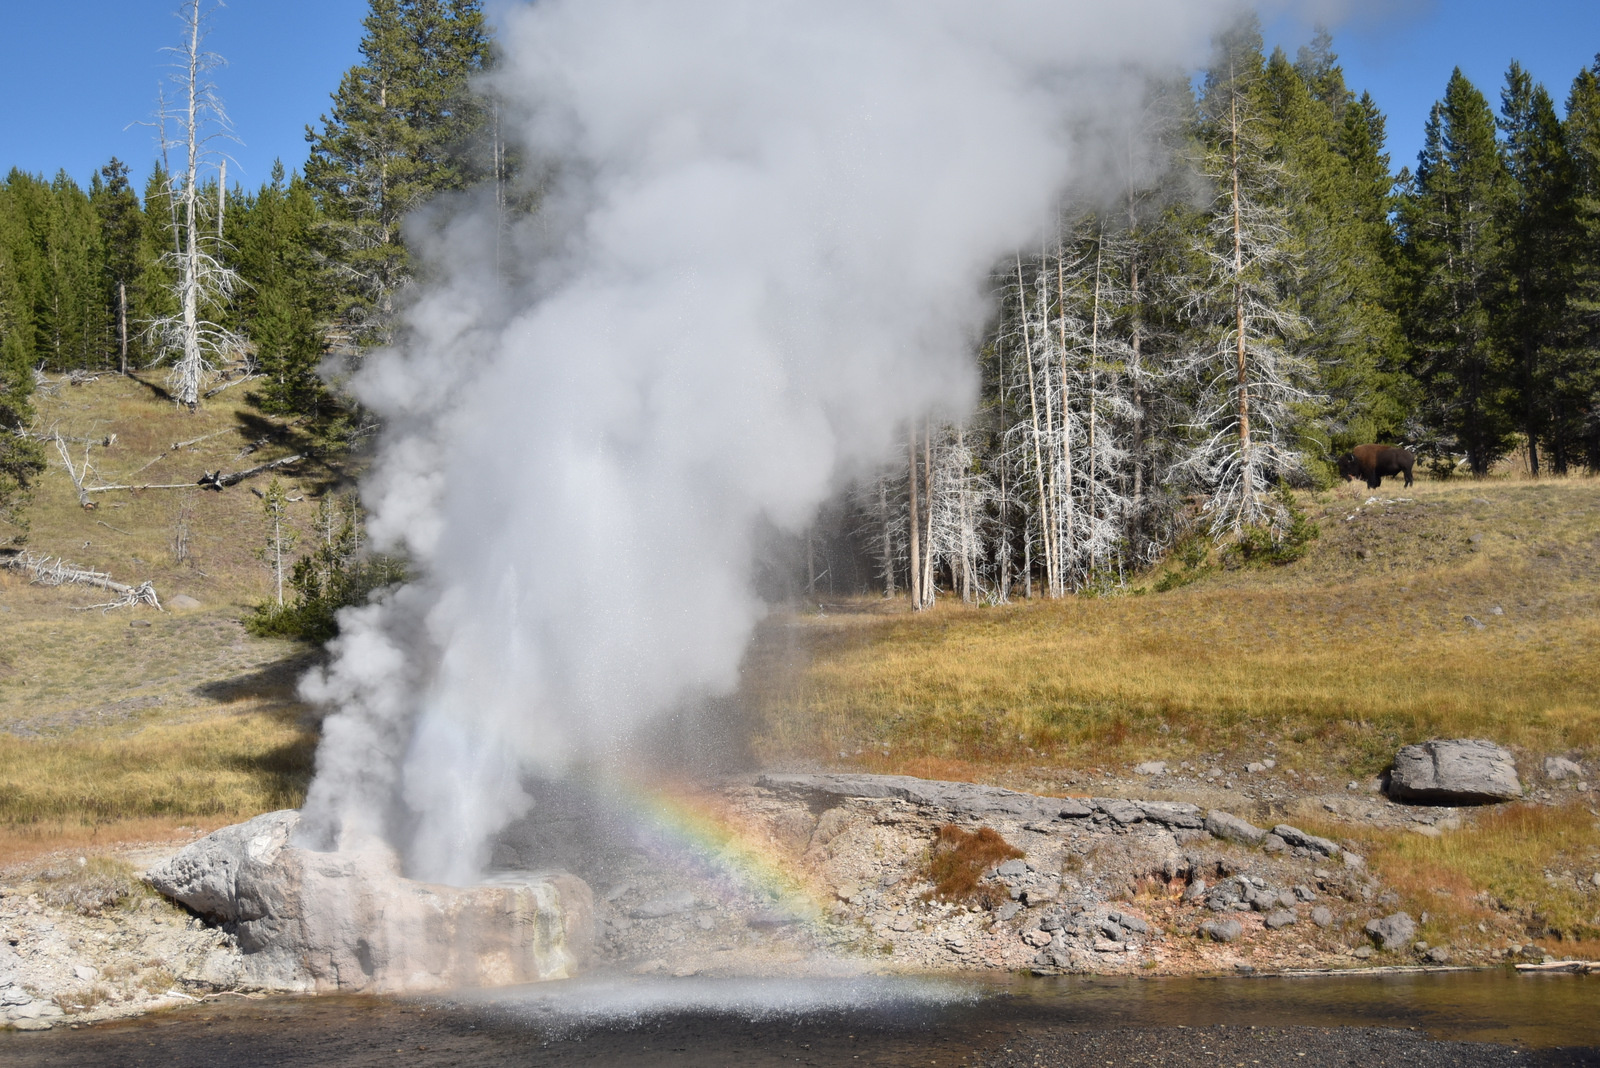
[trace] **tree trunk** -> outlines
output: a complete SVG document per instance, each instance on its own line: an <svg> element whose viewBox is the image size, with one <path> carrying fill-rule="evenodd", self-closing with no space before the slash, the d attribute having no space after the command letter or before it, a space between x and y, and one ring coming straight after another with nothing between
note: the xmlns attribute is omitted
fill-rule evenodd
<svg viewBox="0 0 1600 1068"><path fill-rule="evenodd" d="M1045 477L1040 441L1041 433L1039 419L1036 387L1026 309L1027 291L1024 283L1021 259L1019 253L1016 262L1019 291L1019 306L1022 322L1026 365L1028 370L1029 396L1033 435L1033 445L1042 543L1047 551L1045 561L1047 588L1054 589L1055 578L1050 549L1051 530L1049 501L1046 494ZM1031 598L1031 576L1029 594Z"/></svg>
<svg viewBox="0 0 1600 1068"><path fill-rule="evenodd" d="M923 607L921 585L920 513L917 464L917 436L914 420L910 425L908 445L909 527L909 590L912 607L918 611Z"/></svg>
<svg viewBox="0 0 1600 1068"><path fill-rule="evenodd" d="M922 590L925 607L930 607L935 603L936 591L934 567L933 520L934 497L933 492L933 461L931 443L931 420L925 419L923 435L924 459L923 472L925 497L927 512L927 535L924 546L924 564Z"/></svg>
<svg viewBox="0 0 1600 1068"><path fill-rule="evenodd" d="M125 281L118 280L118 319L120 362L120 373L126 378L128 371L127 301Z"/></svg>
<svg viewBox="0 0 1600 1068"><path fill-rule="evenodd" d="M1255 491L1255 481L1250 428L1245 303L1242 273L1243 266L1240 138L1237 93L1230 103L1231 143L1230 175L1232 184L1232 213L1235 265L1234 299L1237 337L1236 364L1240 450L1244 484L1243 490L1247 497L1253 499Z"/></svg>

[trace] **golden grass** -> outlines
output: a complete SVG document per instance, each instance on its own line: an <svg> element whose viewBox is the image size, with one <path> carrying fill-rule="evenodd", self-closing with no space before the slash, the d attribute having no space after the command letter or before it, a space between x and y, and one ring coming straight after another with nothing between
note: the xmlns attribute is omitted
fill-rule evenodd
<svg viewBox="0 0 1600 1068"><path fill-rule="evenodd" d="M1414 915L1428 915L1418 937L1436 944L1479 939L1484 933L1542 944L1559 956L1600 957L1600 895L1588 880L1600 867L1600 819L1582 802L1557 806L1514 804L1479 814L1461 828L1432 839L1409 831L1300 820L1320 833L1357 843L1371 868L1402 896Z"/></svg>
<svg viewBox="0 0 1600 1068"><path fill-rule="evenodd" d="M1247 747L1266 737L1293 742L1288 758L1359 773L1381 771L1398 745L1436 735L1481 736L1547 753L1600 745L1600 570L1600 482L1417 487L1426 501L1345 522L1355 502L1330 494L1317 508L1325 533L1305 560L1285 568L1220 574L1174 592L975 608L949 604L922 614L798 616L770 629L746 669L747 702L757 715L757 752L767 759L841 761L890 770L933 760L989 769L1025 763L1102 764ZM1385 547L1359 559L1350 545L1362 541Z"/></svg>
<svg viewBox="0 0 1600 1068"><path fill-rule="evenodd" d="M21 738L0 734L0 824L15 833L68 827L93 828L131 820L234 821L267 811L300 804L312 765L315 737L305 726L276 714L256 712L212 717L187 723L157 723L129 731L82 731L49 738Z"/></svg>

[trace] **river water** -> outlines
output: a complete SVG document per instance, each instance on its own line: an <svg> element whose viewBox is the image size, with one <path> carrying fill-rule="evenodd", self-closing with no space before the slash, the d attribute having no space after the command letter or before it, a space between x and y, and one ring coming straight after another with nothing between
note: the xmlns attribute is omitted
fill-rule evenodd
<svg viewBox="0 0 1600 1068"><path fill-rule="evenodd" d="M223 999L131 1020L37 1033L0 1033L0 1065L15 1068L262 1066L569 1066L984 1065L1228 1064L1493 1065L1600 1065L1600 977L1492 972L1299 978L1153 979L1066 978L950 979L878 978L790 981L767 979L592 979L441 999L317 998Z"/></svg>

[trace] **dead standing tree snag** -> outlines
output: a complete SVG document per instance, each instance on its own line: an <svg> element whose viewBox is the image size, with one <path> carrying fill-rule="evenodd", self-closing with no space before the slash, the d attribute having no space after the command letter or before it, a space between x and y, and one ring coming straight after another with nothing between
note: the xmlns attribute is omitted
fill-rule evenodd
<svg viewBox="0 0 1600 1068"><path fill-rule="evenodd" d="M183 152L183 169L165 168L169 178L165 192L174 231L174 248L162 258L175 275L172 288L178 312L146 323L146 332L160 350L158 358L175 357L167 382L175 400L193 413L221 366L244 353L244 337L206 315L223 308L241 283L236 273L223 263L221 233L226 174L224 157L219 164L216 233L204 225L201 171L219 156L210 143L232 137L229 120L209 74L224 62L220 56L204 50L206 13L198 0L187 0L178 13L185 34L182 45L167 50L175 57L173 79L179 87L180 107L170 110L163 96L156 123L164 162L173 148ZM168 137L168 121L176 124L178 136Z"/></svg>

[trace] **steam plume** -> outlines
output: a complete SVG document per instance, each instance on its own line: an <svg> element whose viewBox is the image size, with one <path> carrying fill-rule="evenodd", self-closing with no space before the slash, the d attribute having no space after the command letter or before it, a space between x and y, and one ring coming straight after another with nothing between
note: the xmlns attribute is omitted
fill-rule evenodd
<svg viewBox="0 0 1600 1068"><path fill-rule="evenodd" d="M543 205L497 257L493 211L464 212L416 234L431 279L408 314L406 341L369 361L355 387L388 427L366 493L376 539L408 549L424 577L386 602L347 612L331 668L305 682L306 695L331 705L306 821L326 847L381 838L402 849L413 875L459 883L478 874L490 836L527 806L519 778L605 758L633 725L688 696L728 689L761 607L751 588L752 539L762 522L799 531L846 473L885 456L904 421L933 409L959 413L975 395L972 349L987 314L986 272L1006 252L1033 239L1065 184L1084 185L1102 164L1101 145L1132 116L1145 72L1197 64L1228 4L1217 0L677 0L548 0L507 11L500 31L505 60L492 88L514 108L515 136L530 160L551 165Z"/></svg>

